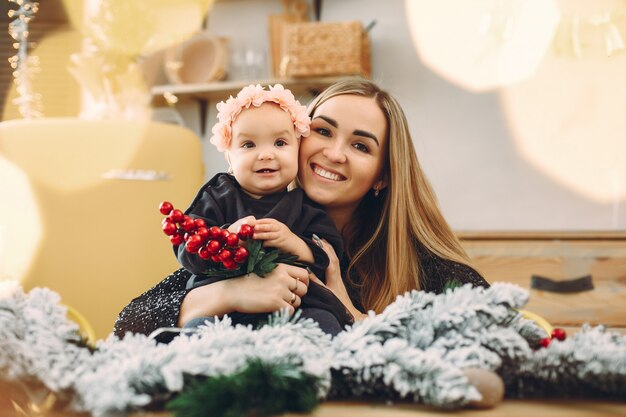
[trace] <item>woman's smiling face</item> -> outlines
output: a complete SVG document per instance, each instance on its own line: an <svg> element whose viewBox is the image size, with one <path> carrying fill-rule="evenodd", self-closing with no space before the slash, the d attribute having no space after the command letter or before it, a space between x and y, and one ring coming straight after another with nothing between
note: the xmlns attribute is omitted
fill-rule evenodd
<svg viewBox="0 0 626 417"><path fill-rule="evenodd" d="M310 136L301 140L299 156L299 167L298 178L303 189L312 200L331 210L354 210L368 191L374 187L385 185L381 181L387 150L387 124L384 114L373 98L347 94L333 97L319 105L312 116L311 131Z"/></svg>

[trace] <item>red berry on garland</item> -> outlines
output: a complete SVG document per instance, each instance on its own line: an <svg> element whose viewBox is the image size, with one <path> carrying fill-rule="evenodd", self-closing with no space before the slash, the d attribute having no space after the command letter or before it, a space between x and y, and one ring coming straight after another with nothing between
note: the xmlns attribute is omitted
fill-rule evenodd
<svg viewBox="0 0 626 417"><path fill-rule="evenodd" d="M221 261L224 262L232 259L233 255L231 251L227 249L223 249L219 254Z"/></svg>
<svg viewBox="0 0 626 417"><path fill-rule="evenodd" d="M163 232L167 235L170 236L176 233L177 232L177 228L175 224L170 222L165 222L162 227Z"/></svg>
<svg viewBox="0 0 626 417"><path fill-rule="evenodd" d="M219 240L219 239L221 236L221 228L220 228L217 226L213 226L209 228L209 239L215 239Z"/></svg>
<svg viewBox="0 0 626 417"><path fill-rule="evenodd" d="M167 223L171 223L174 224L174 223L171 218L167 217L166 217L163 219L161 224L164 225Z"/></svg>
<svg viewBox="0 0 626 417"><path fill-rule="evenodd" d="M200 257L201 258L205 260L209 259L212 256L206 247L207 246L203 246L198 250L198 254Z"/></svg>
<svg viewBox="0 0 626 417"><path fill-rule="evenodd" d="M193 254L196 253L197 255L197 253L200 248L199 246L191 245L187 244L185 247L186 251Z"/></svg>
<svg viewBox="0 0 626 417"><path fill-rule="evenodd" d="M206 224L205 220L200 218L195 218L194 221L196 223L196 227L198 228L205 227L206 229Z"/></svg>
<svg viewBox="0 0 626 417"><path fill-rule="evenodd" d="M187 216L184 216L181 226L185 231L192 231L196 229L196 225L194 221L191 217Z"/></svg>
<svg viewBox="0 0 626 417"><path fill-rule="evenodd" d="M253 236L254 232L254 228L251 226L247 224L243 224L240 228L238 234L239 239L244 240L244 241Z"/></svg>
<svg viewBox="0 0 626 417"><path fill-rule="evenodd" d="M213 262L217 264L221 263L221 260L219 254L212 254L210 258L211 258L212 262Z"/></svg>
<svg viewBox="0 0 626 417"><path fill-rule="evenodd" d="M229 270L233 270L237 268L238 266L236 262L231 259L230 259L223 262L224 267Z"/></svg>
<svg viewBox="0 0 626 417"><path fill-rule="evenodd" d="M172 210L169 216L172 221L176 223L180 223L183 221L184 217L184 215L182 211L177 209L173 209L175 210Z"/></svg>
<svg viewBox="0 0 626 417"><path fill-rule="evenodd" d="M552 338L557 339L560 341L562 341L566 339L566 333L564 329L560 328L554 328L552 332Z"/></svg>
<svg viewBox="0 0 626 417"><path fill-rule="evenodd" d="M220 240L225 241L230 233L227 229L221 229L221 235Z"/></svg>
<svg viewBox="0 0 626 417"><path fill-rule="evenodd" d="M174 245L179 245L183 243L184 241L183 236L179 233L173 234L175 235L170 236L170 242Z"/></svg>
<svg viewBox="0 0 626 417"><path fill-rule="evenodd" d="M214 254L218 254L222 248L222 244L219 241L215 240L210 240L207 245L207 249L208 249L210 253Z"/></svg>
<svg viewBox="0 0 626 417"><path fill-rule="evenodd" d="M233 257L234 261L241 264L247 261L249 254L248 250L246 248L242 247L238 247L235 252Z"/></svg>
<svg viewBox="0 0 626 417"><path fill-rule="evenodd" d="M194 253L198 251L198 250L202 244L202 238L199 236L194 234L189 237L186 241L187 247L187 251Z"/></svg>
<svg viewBox="0 0 626 417"><path fill-rule="evenodd" d="M205 227L198 227L196 231L196 234L200 236L202 238L203 242L206 242L208 239L209 241L209 232L207 228Z"/></svg>
<svg viewBox="0 0 626 417"><path fill-rule="evenodd" d="M550 345L552 339L549 337L545 338L542 338L540 341L540 343L541 347L546 348Z"/></svg>
<svg viewBox="0 0 626 417"><path fill-rule="evenodd" d="M173 209L173 205L169 202L168 201L164 201L160 203L159 207L159 211L164 215L169 215Z"/></svg>
<svg viewBox="0 0 626 417"><path fill-rule="evenodd" d="M235 233L229 233L226 237L226 245L231 246L237 246L239 242L239 238L237 234Z"/></svg>

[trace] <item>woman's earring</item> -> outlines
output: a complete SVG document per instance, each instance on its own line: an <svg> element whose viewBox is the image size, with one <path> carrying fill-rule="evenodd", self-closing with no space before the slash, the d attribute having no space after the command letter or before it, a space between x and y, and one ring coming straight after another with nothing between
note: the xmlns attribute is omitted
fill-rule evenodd
<svg viewBox="0 0 626 417"><path fill-rule="evenodd" d="M374 187L374 197L378 197L380 193L380 188L376 187L375 189Z"/></svg>
<svg viewBox="0 0 626 417"><path fill-rule="evenodd" d="M227 173L231 175L234 173L232 167L230 166L229 165Z"/></svg>

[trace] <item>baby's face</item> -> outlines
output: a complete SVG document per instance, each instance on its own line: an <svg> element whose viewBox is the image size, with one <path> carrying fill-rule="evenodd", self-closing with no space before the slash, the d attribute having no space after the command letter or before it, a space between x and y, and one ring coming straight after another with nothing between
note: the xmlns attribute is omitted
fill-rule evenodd
<svg viewBox="0 0 626 417"><path fill-rule="evenodd" d="M235 177L245 191L252 196L258 197L275 193L284 189L297 176L299 140L296 138L294 125L289 114L273 103L265 103L258 107L252 106L248 109L244 109L237 117L232 125L232 140L229 148L226 152L226 156L230 163Z"/></svg>

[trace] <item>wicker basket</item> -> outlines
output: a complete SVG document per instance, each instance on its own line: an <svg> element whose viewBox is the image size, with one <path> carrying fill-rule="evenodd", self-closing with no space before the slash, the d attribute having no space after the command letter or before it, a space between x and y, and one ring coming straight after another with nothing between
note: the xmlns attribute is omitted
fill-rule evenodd
<svg viewBox="0 0 626 417"><path fill-rule="evenodd" d="M280 75L288 77L307 77L341 75L359 75L370 78L371 72L371 57L369 39L360 22L355 21L331 23L309 22L286 24L283 33L283 55L281 59Z"/></svg>

